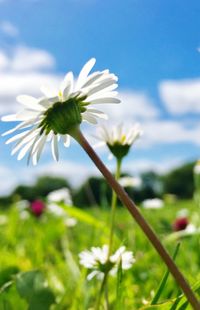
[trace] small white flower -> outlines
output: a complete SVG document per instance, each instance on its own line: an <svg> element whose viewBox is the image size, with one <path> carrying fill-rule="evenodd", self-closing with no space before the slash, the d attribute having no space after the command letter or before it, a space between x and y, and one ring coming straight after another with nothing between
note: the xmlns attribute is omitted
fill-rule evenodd
<svg viewBox="0 0 200 310"><path fill-rule="evenodd" d="M68 188L61 188L61 189L50 192L47 196L47 200L50 202L62 202L67 205L72 205L72 200L70 192Z"/></svg>
<svg viewBox="0 0 200 310"><path fill-rule="evenodd" d="M8 217L5 215L0 215L0 225L4 225L8 223Z"/></svg>
<svg viewBox="0 0 200 310"><path fill-rule="evenodd" d="M148 199L144 200L142 204L143 208L148 209L159 209L163 207L164 207L164 203L163 200L162 200L158 198L153 198L155 199Z"/></svg>
<svg viewBox="0 0 200 310"><path fill-rule="evenodd" d="M76 219L71 217L68 217L64 220L64 224L68 227L73 227L77 224L77 220Z"/></svg>
<svg viewBox="0 0 200 310"><path fill-rule="evenodd" d="M194 167L194 174L199 175L200 173L200 160L198 160Z"/></svg>
<svg viewBox="0 0 200 310"><path fill-rule="evenodd" d="M68 188L61 188L61 189L50 192L47 196L47 207L48 211L58 217L62 217L64 221L64 224L68 227L72 227L76 225L77 224L77 220L75 218L69 217L68 216L67 211L62 209L62 207L57 204L61 202L63 203L69 207L71 207L73 203L72 200L72 198L70 192Z"/></svg>
<svg viewBox="0 0 200 310"><path fill-rule="evenodd" d="M110 151L115 157L120 159L127 155L131 146L142 134L143 133L141 129L139 124L136 124L132 126L129 126L125 127L121 124L119 124L119 125L111 127L109 127L101 126L97 135L96 136L97 139L101 141L100 143L96 144L96 146L102 146L107 145Z"/></svg>
<svg viewBox="0 0 200 310"><path fill-rule="evenodd" d="M119 179L119 182L122 187L132 187L137 188L141 186L142 185L142 181L141 178L137 177L123 177Z"/></svg>
<svg viewBox="0 0 200 310"><path fill-rule="evenodd" d="M5 136L19 130L23 130L5 142L7 143L16 142L12 151L12 155L19 151L17 159L20 160L28 153L28 164L31 158L33 163L37 164L43 149L46 142L51 142L52 153L54 160L58 160L59 156L58 147L58 143L61 139L65 147L70 146L70 132L76 127L80 125L82 121L86 121L96 125L96 118L108 118L105 114L100 111L93 108L92 105L106 103L118 103L121 101L116 98L117 92L113 90L117 88L117 77L107 70L90 73L95 63L95 59L93 58L85 64L80 73L75 83L72 71L67 73L58 90L50 89L43 87L41 89L43 96L38 99L26 95L22 95L17 97L18 102L24 106L23 110L16 114L3 117L2 121L15 121L20 122L16 127L4 133Z"/></svg>
<svg viewBox="0 0 200 310"><path fill-rule="evenodd" d="M115 275L117 271L118 267L121 261L122 267L122 269L125 270L130 269L135 261L132 252L126 250L125 246L120 247L114 254L110 256L108 261L108 245L104 245L102 248L98 247L92 247L90 251L86 250L82 252L79 254L80 264L84 266L85 268L93 270L92 271L92 272L88 274L87 279L90 280L95 276L99 279L102 279L103 275L104 275L105 271L109 271L110 275Z"/></svg>

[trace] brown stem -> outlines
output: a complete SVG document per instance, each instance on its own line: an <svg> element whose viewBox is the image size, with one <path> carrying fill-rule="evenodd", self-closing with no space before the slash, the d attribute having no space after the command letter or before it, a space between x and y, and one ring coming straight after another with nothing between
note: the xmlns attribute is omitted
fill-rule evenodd
<svg viewBox="0 0 200 310"><path fill-rule="evenodd" d="M200 304L197 299L194 293L187 282L182 274L164 247L153 230L141 214L139 210L134 203L129 197L125 191L115 179L103 163L90 145L79 130L76 134L74 132L73 136L78 142L89 156L97 167L102 173L109 184L115 191L117 195L121 201L127 208L131 214L152 244L157 251L160 256L167 266L169 270L181 288L187 298L189 302L195 310L200 310Z"/></svg>

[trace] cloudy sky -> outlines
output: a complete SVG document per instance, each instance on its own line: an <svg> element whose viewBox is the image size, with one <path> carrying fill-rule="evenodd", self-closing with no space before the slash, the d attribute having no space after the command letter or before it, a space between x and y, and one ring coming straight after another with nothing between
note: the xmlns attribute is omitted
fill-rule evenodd
<svg viewBox="0 0 200 310"><path fill-rule="evenodd" d="M41 85L57 85L67 71L73 71L76 76L85 62L92 57L97 58L96 69L101 70L108 68L119 76L119 91L122 101L121 105L106 107L105 109L113 123L126 122L131 123L140 122L144 132L143 136L133 148L125 164L125 168L135 174L139 171L154 169L162 173L177 165L200 157L200 52L200 2L196 0L187 1L173 0L164 1L152 0L105 0L0 0L0 115L12 113L20 109L15 99L18 94L28 94L38 96ZM63 175L69 178L73 184L79 184L87 175L98 173L91 162L75 143L67 150L61 147L60 162L55 164L47 147L37 167L26 167L26 160L19 161L10 155L11 145L4 145L5 139L1 137L0 146L0 194L9 193L19 182L28 183L33 182L36 176L43 174ZM94 141L90 134L94 132L94 127L84 125L83 130L90 141ZM107 161L107 152L103 150L97 150L101 156L111 169L114 163ZM1 133L10 128L13 124L0 122L0 129Z"/></svg>

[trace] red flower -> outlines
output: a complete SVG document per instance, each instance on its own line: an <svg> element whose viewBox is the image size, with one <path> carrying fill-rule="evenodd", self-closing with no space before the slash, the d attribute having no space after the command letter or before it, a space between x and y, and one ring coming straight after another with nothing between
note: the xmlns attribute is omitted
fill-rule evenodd
<svg viewBox="0 0 200 310"><path fill-rule="evenodd" d="M41 216L41 215L43 212L45 208L45 203L44 205L43 201L40 200L36 200L32 202L30 206L31 210L34 215L38 217Z"/></svg>
<svg viewBox="0 0 200 310"><path fill-rule="evenodd" d="M174 231L178 231L186 229L186 228L189 223L188 219L185 217L179 217L181 218L177 218L176 220L173 224L173 229Z"/></svg>

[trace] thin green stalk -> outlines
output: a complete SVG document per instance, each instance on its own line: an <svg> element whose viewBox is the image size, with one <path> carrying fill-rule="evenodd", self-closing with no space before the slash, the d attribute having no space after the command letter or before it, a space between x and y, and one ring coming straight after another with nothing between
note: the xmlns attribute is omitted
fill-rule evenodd
<svg viewBox="0 0 200 310"><path fill-rule="evenodd" d="M138 224L146 236L152 244L166 265L184 293L190 303L195 310L200 310L200 303L192 290L190 286L170 256L165 248L160 241L156 234L137 208L135 204L120 185L115 179L110 172L103 163L85 138L77 127L76 130L71 134L81 146L85 151L103 175L111 187L116 193L118 197L131 214Z"/></svg>
<svg viewBox="0 0 200 310"><path fill-rule="evenodd" d="M109 258L112 252L113 237L114 229L115 217L117 202L117 196L115 191L113 190L112 189L112 194L111 211L111 215L110 230L109 245L108 254L108 258ZM117 159L117 162L115 175L115 179L118 181L120 177L121 171L121 164L122 160L121 159Z"/></svg>
<svg viewBox="0 0 200 310"><path fill-rule="evenodd" d="M99 310L101 301L101 298L107 281L108 272L105 272L101 285L99 293L96 304L95 309L95 310Z"/></svg>
<svg viewBox="0 0 200 310"><path fill-rule="evenodd" d="M153 299L152 300L151 305L155 305L159 299L161 295L162 291L163 291L167 281L169 274L169 269L167 269L163 277L157 290ZM180 247L180 243L178 243L175 249L173 256L173 260L175 260L178 253Z"/></svg>
<svg viewBox="0 0 200 310"><path fill-rule="evenodd" d="M112 194L111 211L111 216L110 233L109 240L108 255L107 260L109 260L109 258L112 252L112 246L113 240L114 226L116 209L117 201L117 196L114 190L112 190ZM101 301L101 297L104 290L107 284L108 274L110 272L105 272L102 282L99 295L98 297L97 306L99 307ZM115 179L118 180L120 176L121 170L121 159L117 159L117 162L115 175ZM97 307L96 309L98 309Z"/></svg>

